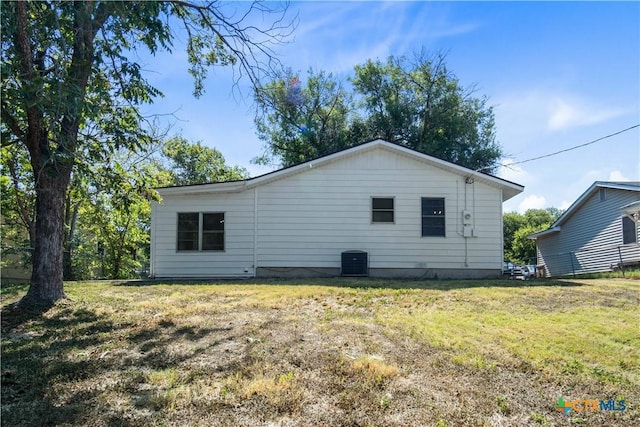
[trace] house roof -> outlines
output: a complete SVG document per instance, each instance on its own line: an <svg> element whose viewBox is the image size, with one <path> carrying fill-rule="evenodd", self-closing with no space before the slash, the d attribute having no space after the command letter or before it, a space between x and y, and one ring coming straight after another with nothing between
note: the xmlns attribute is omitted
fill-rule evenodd
<svg viewBox="0 0 640 427"><path fill-rule="evenodd" d="M380 148L408 156L414 159L435 167L502 189L503 195L503 201L510 199L523 191L524 187L520 185L486 173L476 171L417 151L403 146L379 139L348 148L347 148L347 149L262 175L244 180L181 186L163 187L157 189L161 196L213 193L236 192L255 187L306 171L311 168L318 167L340 159L373 149Z"/></svg>
<svg viewBox="0 0 640 427"><path fill-rule="evenodd" d="M601 188L607 188L634 191L640 191L640 182L634 181L622 182L600 181L596 181L566 210L563 213L548 229L535 233L530 234L528 238L533 239L554 233L559 232L563 223L564 223L584 204L590 196ZM622 210L625 207L621 207Z"/></svg>

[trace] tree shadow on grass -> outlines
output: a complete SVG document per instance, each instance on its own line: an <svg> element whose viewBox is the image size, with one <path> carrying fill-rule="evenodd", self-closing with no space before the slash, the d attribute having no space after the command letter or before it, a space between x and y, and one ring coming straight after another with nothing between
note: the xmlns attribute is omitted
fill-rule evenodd
<svg viewBox="0 0 640 427"><path fill-rule="evenodd" d="M157 402L141 398L141 389L148 388L146 373L177 367L229 340L240 340L240 334L231 326L212 327L186 326L160 319L132 323L118 319L117 315L101 315L91 308L56 304L51 310L31 311L7 306L2 309L2 349L1 382L2 425L40 426L57 425L148 425L162 408L157 408ZM109 396L115 394L129 402L112 407ZM171 350L178 341L185 343L186 350L181 353ZM132 407L140 412L136 417L130 413Z"/></svg>

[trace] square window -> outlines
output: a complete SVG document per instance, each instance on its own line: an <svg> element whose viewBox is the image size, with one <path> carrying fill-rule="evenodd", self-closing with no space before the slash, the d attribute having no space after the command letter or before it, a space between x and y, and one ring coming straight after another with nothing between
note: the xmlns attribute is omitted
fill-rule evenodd
<svg viewBox="0 0 640 427"><path fill-rule="evenodd" d="M224 251L224 213L206 213L190 212L188 213L178 213L177 238L177 251Z"/></svg>
<svg viewBox="0 0 640 427"><path fill-rule="evenodd" d="M377 223L392 223L395 221L394 208L394 198L372 198L372 222Z"/></svg>

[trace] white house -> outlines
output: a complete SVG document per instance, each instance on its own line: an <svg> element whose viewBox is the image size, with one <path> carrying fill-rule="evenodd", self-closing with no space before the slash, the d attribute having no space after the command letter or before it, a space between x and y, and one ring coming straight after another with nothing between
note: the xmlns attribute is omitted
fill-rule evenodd
<svg viewBox="0 0 640 427"><path fill-rule="evenodd" d="M481 173L381 140L376 140L349 149L251 179L241 181L163 188L158 189L162 201L152 206L151 237L151 276L157 278L187 278L358 275L385 277L463 278L478 277L497 277L501 274L503 255L502 203L523 191L523 186L486 174Z"/></svg>
<svg viewBox="0 0 640 427"><path fill-rule="evenodd" d="M640 182L609 182L597 181L588 188L558 219L549 229L528 236L537 241L538 265L544 267L546 276L557 276L610 271L621 266L640 264L640 237L638 223L640 219Z"/></svg>

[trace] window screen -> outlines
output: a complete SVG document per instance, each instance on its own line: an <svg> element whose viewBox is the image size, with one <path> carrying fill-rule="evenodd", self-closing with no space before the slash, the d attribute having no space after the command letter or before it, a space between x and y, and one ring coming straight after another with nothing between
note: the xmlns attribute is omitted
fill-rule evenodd
<svg viewBox="0 0 640 427"><path fill-rule="evenodd" d="M204 251L209 250L220 251L224 250L224 213L202 213L203 221L203 227L202 231L203 235L202 242L202 250Z"/></svg>
<svg viewBox="0 0 640 427"><path fill-rule="evenodd" d="M393 223L395 219L394 218L394 198L372 198L372 222L377 223Z"/></svg>
<svg viewBox="0 0 640 427"><path fill-rule="evenodd" d="M444 198L422 198L422 237L433 236L445 236L445 203Z"/></svg>
<svg viewBox="0 0 640 427"><path fill-rule="evenodd" d="M178 227L177 250L182 251L198 250L199 242L199 213L178 213Z"/></svg>

